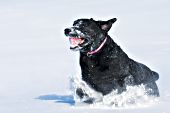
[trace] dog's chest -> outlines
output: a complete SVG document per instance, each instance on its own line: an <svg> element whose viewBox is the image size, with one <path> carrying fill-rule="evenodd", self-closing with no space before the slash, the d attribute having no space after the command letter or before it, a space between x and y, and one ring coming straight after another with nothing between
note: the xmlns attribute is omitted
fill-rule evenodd
<svg viewBox="0 0 170 113"><path fill-rule="evenodd" d="M112 90L112 89L120 86L119 81L115 78L119 78L115 76L119 75L115 73L114 74L114 70L112 64L111 59L106 57L107 56L101 57L88 57L84 56L80 58L80 64L82 71L82 79L86 82L92 87L98 91L99 91L105 94L106 92L106 94Z"/></svg>
<svg viewBox="0 0 170 113"><path fill-rule="evenodd" d="M93 72L101 72L99 73L105 72L109 70L109 64L110 66L109 62L109 58L105 57L88 57L84 56L80 58L80 64L83 70L84 68L82 67L86 67L86 69L92 73Z"/></svg>
<svg viewBox="0 0 170 113"><path fill-rule="evenodd" d="M80 58L80 64L82 72L82 75L87 78L90 79L96 80L101 79L106 79L106 81L109 81L111 79L113 80L125 75L126 77L128 70L128 66L124 65L123 65L119 62L122 62L122 59L114 58L110 57L106 55L100 56L90 57L83 55L81 55ZM124 62L123 64L125 64Z"/></svg>

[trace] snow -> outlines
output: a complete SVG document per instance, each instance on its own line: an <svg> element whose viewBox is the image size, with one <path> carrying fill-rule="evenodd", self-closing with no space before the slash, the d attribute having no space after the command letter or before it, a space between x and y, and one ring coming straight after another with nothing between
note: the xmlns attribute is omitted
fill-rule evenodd
<svg viewBox="0 0 170 113"><path fill-rule="evenodd" d="M65 1L67 0L57 1L51 0L47 1L43 0L26 0L22 1L18 0L13 1L11 0L0 1L0 113L70 113L101 113L105 112L110 113L114 112L139 113L152 113L150 112L159 113L169 113L170 109L168 105L170 104L169 72L170 56L170 42L169 38L170 34L169 30L170 26L169 20L170 4L170 0L147 0L137 1L133 0L119 1L107 0L103 1L93 0L73 0ZM145 64L160 74L160 78L157 82L159 87L161 96L155 104L147 107L125 108L115 108L95 107L88 105L78 105L74 103L73 98L70 94L70 90L69 77L75 74L79 71L77 53L73 52L69 50L69 40L64 36L63 32L64 28L71 26L74 20L80 18L90 18L92 17L97 20L105 20L116 17L118 20L109 32L110 36L115 40L130 57Z"/></svg>

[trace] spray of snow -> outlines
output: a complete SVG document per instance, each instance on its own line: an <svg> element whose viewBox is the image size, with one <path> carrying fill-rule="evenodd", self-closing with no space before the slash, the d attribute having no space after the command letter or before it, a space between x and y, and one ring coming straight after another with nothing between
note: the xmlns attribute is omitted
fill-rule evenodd
<svg viewBox="0 0 170 113"><path fill-rule="evenodd" d="M134 86L127 86L126 91L120 94L117 93L117 90L114 90L110 93L104 96L101 93L97 92L93 89L87 84L83 81L82 81L81 77L77 76L76 77L72 77L70 80L72 93L74 95L74 99L77 104L81 104L82 102L87 100L89 98L93 98L94 100L93 104L90 104L90 107L95 108L117 108L131 108L144 107L148 107L152 105L153 105L158 102L158 98L157 97L149 96L146 94L145 87L144 85ZM76 89L79 88L80 88L84 90L88 96L81 99L76 94Z"/></svg>

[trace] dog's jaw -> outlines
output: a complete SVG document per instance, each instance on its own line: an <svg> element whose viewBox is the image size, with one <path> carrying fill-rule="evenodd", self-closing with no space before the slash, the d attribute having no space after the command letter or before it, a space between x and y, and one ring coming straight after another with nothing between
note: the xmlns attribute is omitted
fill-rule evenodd
<svg viewBox="0 0 170 113"><path fill-rule="evenodd" d="M80 50L80 46L79 45L83 44L85 40L84 39L84 38L70 37L69 38L70 42L71 46L70 44L70 49L74 49L79 48Z"/></svg>

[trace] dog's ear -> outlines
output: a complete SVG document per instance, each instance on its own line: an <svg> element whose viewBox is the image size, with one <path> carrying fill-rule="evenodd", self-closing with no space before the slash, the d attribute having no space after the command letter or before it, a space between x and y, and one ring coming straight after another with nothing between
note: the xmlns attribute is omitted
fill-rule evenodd
<svg viewBox="0 0 170 113"><path fill-rule="evenodd" d="M93 18L90 18L91 21L94 21Z"/></svg>
<svg viewBox="0 0 170 113"><path fill-rule="evenodd" d="M103 31L108 32L112 26L113 23L117 21L116 20L118 19L115 18L111 19L107 21L96 21L99 26Z"/></svg>

